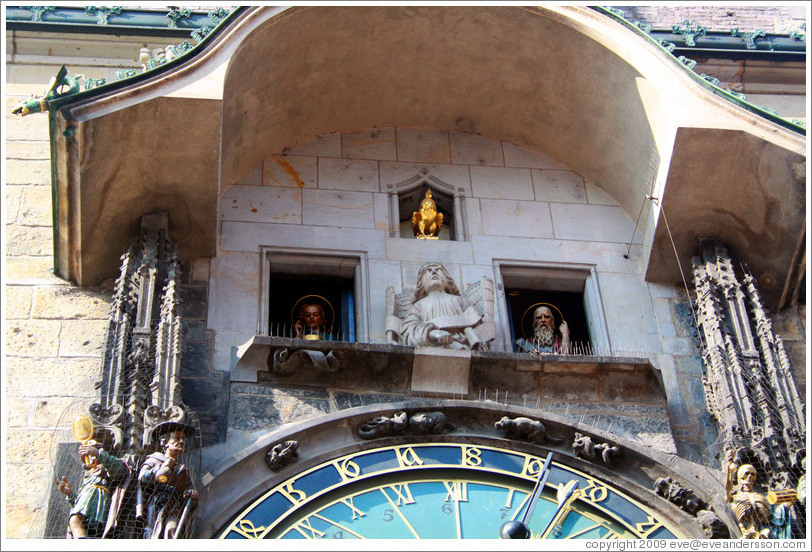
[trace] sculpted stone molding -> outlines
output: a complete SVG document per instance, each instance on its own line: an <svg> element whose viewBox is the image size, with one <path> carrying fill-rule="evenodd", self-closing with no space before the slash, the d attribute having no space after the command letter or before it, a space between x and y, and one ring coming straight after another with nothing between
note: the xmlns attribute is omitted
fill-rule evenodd
<svg viewBox="0 0 812 552"><path fill-rule="evenodd" d="M691 515L696 515L699 510L703 508L704 504L691 490L684 487L679 482L675 481L670 477L660 477L655 481L654 488L657 494L673 503Z"/></svg>
<svg viewBox="0 0 812 552"><path fill-rule="evenodd" d="M299 445L298 441L294 440L287 440L271 447L268 452L265 458L267 464L272 471L279 471L284 467L298 460L298 454L297 449Z"/></svg>
<svg viewBox="0 0 812 552"><path fill-rule="evenodd" d="M140 236L123 256L120 275L116 282L108 325L97 401L87 406L91 431L82 444L83 455L97 459L97 463L110 473L127 471L130 475L139 474L138 489L127 483L129 476L118 478L125 482L117 485L110 506L111 516L104 531L95 527L102 520L94 518L87 503L77 504L85 521L85 531L77 522L77 515L71 515L68 521L73 536L113 536L117 538L147 538L153 534L165 537L176 534L169 521L176 524L178 537L187 538L194 521L194 506L190 502L196 495L190 472L182 460L186 442L196 434L196 428L187 424L189 416L181 400L180 372L182 332L178 289L182 264L168 235L167 213L155 213L142 217ZM147 472L160 474L162 468L172 473L173 488L184 495L173 495L166 503L168 488L157 488ZM154 517L121 505L151 500L147 495L154 497L164 514ZM60 474L55 474L61 491L71 500L71 486ZM95 475L88 479L90 487L106 484L94 480ZM91 492L84 484L80 494Z"/></svg>
<svg viewBox="0 0 812 552"><path fill-rule="evenodd" d="M322 352L313 350L305 349L296 350L291 353L288 348L283 348L272 350L268 358L268 366L271 371L277 375L286 376L302 370L310 369L322 373L339 371L342 367L342 363L339 357L331 351L326 354Z"/></svg>
<svg viewBox="0 0 812 552"><path fill-rule="evenodd" d="M409 434L414 435L424 435L441 434L453 431L455 428L444 413L436 411L415 413L409 417L405 411L397 411L391 417L383 416L378 416L360 424L356 430L359 437L366 440L390 436Z"/></svg>
<svg viewBox="0 0 812 552"><path fill-rule="evenodd" d="M419 270L416 289L396 294L391 285L386 291L387 315L386 333L390 343L418 347L439 347L466 350L488 350L496 334L493 319L494 295L493 280L484 278L461 292L443 265L434 262L424 264Z"/></svg>
<svg viewBox="0 0 812 552"><path fill-rule="evenodd" d="M601 460L609 469L614 469L616 461L620 455L621 451L620 447L606 443L595 443L590 436L576 432L574 438L572 445L572 449L575 455L581 458L595 462Z"/></svg>
<svg viewBox="0 0 812 552"><path fill-rule="evenodd" d="M542 422L525 417L520 417L512 418L505 416L494 424L495 428L502 431L504 434L505 438L519 440L537 444L552 443L563 443L563 439L554 438L550 437L545 426Z"/></svg>
<svg viewBox="0 0 812 552"><path fill-rule="evenodd" d="M805 407L797 391L782 338L774 333L772 324L763 306L754 278L749 274L743 274L741 284L735 273L733 262L723 244L705 239L701 243L702 255L693 259L693 270L696 293L697 315L705 372L703 383L708 409L718 423L719 436L726 454L738 465L749 464L768 482L769 490L778 493L795 488L802 472L801 461L805 456ZM782 515L787 510L786 519L797 518L803 515L796 505L781 505L780 514L774 506L772 515ZM760 535L764 527L757 523L748 522L743 529L749 535ZM802 537L800 528L795 528L795 537ZM771 515L769 506L765 515Z"/></svg>

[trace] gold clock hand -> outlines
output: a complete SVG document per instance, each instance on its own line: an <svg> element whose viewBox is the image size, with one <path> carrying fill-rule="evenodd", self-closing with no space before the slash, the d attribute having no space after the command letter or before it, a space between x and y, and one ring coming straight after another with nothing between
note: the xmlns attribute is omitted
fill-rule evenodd
<svg viewBox="0 0 812 552"><path fill-rule="evenodd" d="M520 521L512 520L505 523L500 527L500 538L507 539L526 539L530 538L531 533L526 523L530 518L535 508L537 501L543 490L550 472L550 468L554 452L550 452L547 457L541 470L532 494L528 507Z"/></svg>
<svg viewBox="0 0 812 552"><path fill-rule="evenodd" d="M578 487L579 485L578 481L572 480L565 486L559 490L558 497L558 507L554 515L545 528L540 534L540 538L545 539L549 537L555 527L561 525L568 514L570 510L569 506L579 495Z"/></svg>

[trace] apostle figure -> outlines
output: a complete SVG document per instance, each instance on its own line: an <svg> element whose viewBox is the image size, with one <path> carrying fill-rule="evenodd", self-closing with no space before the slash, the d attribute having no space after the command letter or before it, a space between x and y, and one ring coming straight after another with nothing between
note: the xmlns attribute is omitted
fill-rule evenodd
<svg viewBox="0 0 812 552"><path fill-rule="evenodd" d="M153 453L146 458L139 471L138 480L138 497L135 516L144 524L144 538L167 539L182 537L189 533L191 512L195 506L198 494L193 485L189 469L179 461L185 449L186 439L193 428L177 422L165 422L158 425L153 431L154 436L159 437L162 451Z"/></svg>
<svg viewBox="0 0 812 552"><path fill-rule="evenodd" d="M564 319L557 329L555 325L555 320L551 309L545 305L541 305L533 312L533 337L532 341L522 338L515 341L522 352L539 353L568 354L570 349L570 338L569 327Z"/></svg>
<svg viewBox="0 0 812 552"><path fill-rule="evenodd" d="M323 335L325 328L325 312L321 305L314 303L307 303L300 306L298 314L297 320L294 326L295 332L295 337L300 339L317 340L323 339Z"/></svg>
<svg viewBox="0 0 812 552"><path fill-rule="evenodd" d="M100 538L110 536L116 524L116 519L130 475L130 470L124 462L102 449L98 442L91 439L79 446L79 455L84 461L84 473L82 485L77 495L65 476L56 482L58 489L65 495L71 507L68 524L68 538Z"/></svg>
<svg viewBox="0 0 812 552"><path fill-rule="evenodd" d="M468 350L481 348L482 341L473 328L482 323L483 317L474 306L467 303L444 266L438 263L427 263L420 268L417 279L417 286L413 302L401 324L400 331L401 344L418 347L442 347Z"/></svg>

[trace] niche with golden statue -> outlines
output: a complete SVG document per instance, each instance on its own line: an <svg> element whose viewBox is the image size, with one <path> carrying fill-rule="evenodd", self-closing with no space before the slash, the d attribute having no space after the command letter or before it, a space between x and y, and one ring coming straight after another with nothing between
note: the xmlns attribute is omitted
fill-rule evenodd
<svg viewBox="0 0 812 552"><path fill-rule="evenodd" d="M439 179L424 167L413 177L399 183L386 186L389 198L390 236L426 240L444 240L465 241L467 234L465 218L465 188L456 187Z"/></svg>

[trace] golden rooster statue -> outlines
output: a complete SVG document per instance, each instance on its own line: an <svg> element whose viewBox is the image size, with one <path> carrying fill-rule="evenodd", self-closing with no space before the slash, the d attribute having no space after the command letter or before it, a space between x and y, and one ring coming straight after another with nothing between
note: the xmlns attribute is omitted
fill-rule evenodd
<svg viewBox="0 0 812 552"><path fill-rule="evenodd" d="M424 198L421 202L419 211L413 212L411 221L414 234L417 239L438 239L439 234L443 223L443 214L437 211L435 201L432 199L431 190L427 190Z"/></svg>

